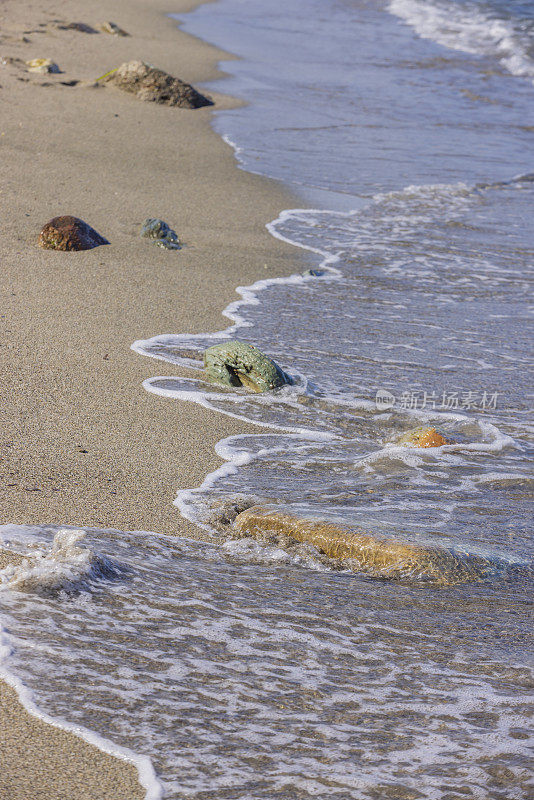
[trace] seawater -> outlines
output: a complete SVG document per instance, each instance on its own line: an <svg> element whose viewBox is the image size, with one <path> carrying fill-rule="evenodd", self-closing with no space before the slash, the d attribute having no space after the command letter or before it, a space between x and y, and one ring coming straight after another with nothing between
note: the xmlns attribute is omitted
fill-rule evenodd
<svg viewBox="0 0 534 800"><path fill-rule="evenodd" d="M96 731L124 749L149 756L167 798L278 798L487 797L526 798L529 793L531 733L528 722L533 676L526 664L528 598L515 583L505 593L490 583L443 589L367 579L362 576L325 570L311 553L306 561L291 559L284 551L254 547L252 542L222 548L150 534L89 530L81 540L79 533L46 529L4 527L0 532L5 546L27 553L27 564L4 573L0 590L5 642L11 650L6 667L32 689L35 703L84 731ZM144 777L155 798L158 786ZM53 535L64 545L53 550Z"/></svg>
<svg viewBox="0 0 534 800"><path fill-rule="evenodd" d="M295 275L237 288L241 297L226 310L228 329L195 337L183 331L134 343L138 353L183 366L184 378L156 375L145 382L147 390L255 423L258 434L227 438L216 448L226 463L196 489L178 493L178 511L209 530L217 503L240 496L307 516L347 523L390 537L419 541L485 560L491 568L477 581L434 583L410 572L400 580L336 569L311 548L286 549L245 539L216 546L145 533L4 526L0 531L3 546L25 555L25 564L0 571L3 670L28 703L137 764L149 797L260 799L466 798L521 800L531 796L532 598L531 349L529 345L532 273L533 10L530 3L464 0L291 0L221 0L184 17L185 29L242 56L224 67L231 76L216 87L245 98L250 105L215 115L215 128L233 144L241 167L282 179L302 195L302 208L285 210L268 230L295 245ZM267 397L204 384L200 356L205 346L237 336L271 354L294 379L293 385ZM396 438L421 423L436 426L452 444L424 451L397 446Z"/></svg>

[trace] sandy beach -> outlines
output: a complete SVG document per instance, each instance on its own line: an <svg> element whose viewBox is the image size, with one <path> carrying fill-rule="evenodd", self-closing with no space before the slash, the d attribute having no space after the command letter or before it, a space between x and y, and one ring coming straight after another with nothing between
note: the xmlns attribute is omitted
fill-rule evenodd
<svg viewBox="0 0 534 800"><path fill-rule="evenodd" d="M0 130L3 207L1 245L2 337L1 515L3 523L44 523L154 531L199 536L199 531L182 519L172 503L177 489L198 485L219 463L213 447L221 437L246 430L246 426L190 404L171 402L147 393L140 383L159 371L157 364L130 351L132 341L163 333L217 330L227 324L220 311L235 297L235 287L265 276L287 274L299 267L299 252L270 237L264 225L295 200L276 183L238 170L232 150L209 127L213 109L186 110L145 103L112 87L95 86L94 79L127 60L143 59L195 85L217 77L217 62L230 56L179 31L176 22L166 16L195 6L185 0L116 0L111 11L106 2L1 0L0 7L0 95L3 105ZM133 769L68 734L26 715L9 686L2 685L0 728L3 733L0 797L12 800L144 797ZM48 220L63 213L82 217L111 243L85 252L66 253L38 249L38 232ZM139 228L145 217L161 217L176 230L185 248L169 253L138 237ZM126 38L59 27L74 21L97 28L110 18L131 35ZM61 74L29 74L22 62L35 58L50 58L60 66ZM213 94L216 110L236 101Z"/></svg>

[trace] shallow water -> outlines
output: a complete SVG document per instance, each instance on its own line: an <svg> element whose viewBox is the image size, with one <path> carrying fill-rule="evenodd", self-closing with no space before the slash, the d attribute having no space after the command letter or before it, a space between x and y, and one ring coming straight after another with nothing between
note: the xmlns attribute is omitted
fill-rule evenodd
<svg viewBox="0 0 534 800"><path fill-rule="evenodd" d="M529 789L531 671L525 664L530 604L525 589L513 584L506 599L490 584L439 590L327 571L310 555L304 565L246 542L221 548L144 533L88 531L76 548L88 547L93 558L75 576L48 554L46 569L38 569L43 586L13 592L5 575L1 593L4 625L13 650L8 668L33 689L37 704L75 723L100 732L119 745L150 756L167 797L178 798L299 798L468 797L527 798ZM24 552L26 541L48 553L54 529L0 528L3 545Z"/></svg>
<svg viewBox="0 0 534 800"><path fill-rule="evenodd" d="M316 245L319 237L326 254L337 254L336 273L282 285L278 282L258 287L261 306L246 303L236 309L239 338L259 344L296 378L296 384L268 397L223 390L191 378L154 378L145 383L149 390L206 404L221 411L291 431L289 436L266 434L227 441L219 451L240 465L201 491L179 496L180 509L193 519L204 520L214 497L245 493L315 516L333 518L386 532L404 531L512 557L531 559L532 442L528 400L533 364L522 332L529 316L525 303L532 279L532 254L525 246L526 213L534 191L531 177L506 183L469 188L465 185L424 187L378 196L365 209L346 215L317 212L293 213L276 225L276 231L291 239ZM142 352L192 366L191 354L235 332L218 337L166 336L136 345ZM427 452L393 446L398 435L422 423L436 425L453 444ZM377 391L389 391L391 407L376 406Z"/></svg>
<svg viewBox="0 0 534 800"><path fill-rule="evenodd" d="M307 250L307 264L323 274L303 277L302 251L295 250L295 276L239 289L242 298L226 310L232 325L223 333L192 337L183 331L134 344L139 353L188 367L187 378L155 376L144 383L148 391L194 402L257 424L258 434L225 439L216 449L227 462L196 489L178 493L179 512L210 529L214 503L243 496L305 516L345 523L398 540L430 545L488 565L475 580L460 582L448 572L437 583L411 571L395 576L341 570L310 547L285 548L244 538L219 547L149 534L91 530L78 540L48 527L0 528L3 545L28 555L28 565L0 572L4 669L27 684L40 708L152 760L167 797L200 800L213 796L254 800L406 798L525 800L531 796L532 596L532 355L529 343L533 254L532 74L532 12L531 3L463 0L291 0L221 0L184 17L186 29L242 56L224 67L233 76L216 88L249 99L249 106L217 114L214 126L233 143L242 167L283 179L302 193L304 209L286 211L268 226L273 234ZM200 355L204 347L234 336L262 347L292 375L294 384L270 395L251 395L202 382ZM423 451L397 445L398 436L423 423L437 427L451 444ZM145 784L156 798L161 790L143 765Z"/></svg>

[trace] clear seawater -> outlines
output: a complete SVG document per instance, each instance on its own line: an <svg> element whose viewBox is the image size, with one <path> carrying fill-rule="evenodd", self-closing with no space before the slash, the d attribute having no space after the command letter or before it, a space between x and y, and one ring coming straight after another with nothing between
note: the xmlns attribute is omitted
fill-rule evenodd
<svg viewBox="0 0 534 800"><path fill-rule="evenodd" d="M194 402L257 424L259 433L225 439L216 449L227 462L197 489L178 493L176 510L210 530L214 503L243 496L306 516L348 523L385 536L430 544L486 560L491 567L479 582L434 584L409 573L402 580L332 568L309 547L289 551L246 539L217 546L140 533L89 530L81 540L50 528L0 528L4 545L29 555L26 567L0 573L5 670L28 686L39 708L151 760L167 798L263 800L406 798L525 800L532 795L532 484L532 310L534 162L534 4L523 0L219 0L183 17L184 29L241 56L223 65L229 76L216 87L249 101L243 108L216 113L214 127L234 146L241 168L279 178L302 195L301 209L286 209L268 228L295 246L295 275L238 289L243 298L227 309L229 329L196 337L182 331L134 344L138 353L160 359L145 387L175 403ZM277 360L295 381L274 395L251 395L203 383L199 357L203 348L230 337L254 343ZM452 444L427 451L395 446L397 436L423 423L437 427ZM184 378L165 377L165 361L184 366Z"/></svg>

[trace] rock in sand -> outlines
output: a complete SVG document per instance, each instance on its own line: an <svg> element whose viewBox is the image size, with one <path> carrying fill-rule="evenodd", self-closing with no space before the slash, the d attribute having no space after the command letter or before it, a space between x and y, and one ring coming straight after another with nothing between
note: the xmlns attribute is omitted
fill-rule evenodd
<svg viewBox="0 0 534 800"><path fill-rule="evenodd" d="M126 37L131 35L112 21L107 21L102 23L100 27L101 31L117 36Z"/></svg>
<svg viewBox="0 0 534 800"><path fill-rule="evenodd" d="M155 240L156 245L165 249L174 250L180 249L180 245L178 237L175 231L170 228L167 223L160 219L154 218L147 218L141 227L140 236L146 238Z"/></svg>
<svg viewBox="0 0 534 800"><path fill-rule="evenodd" d="M123 64L114 70L101 77L103 81L114 85L123 90L134 94L143 100L177 107L194 109L205 106L213 105L213 101L199 93L195 88L163 71L141 61L131 61Z"/></svg>
<svg viewBox="0 0 534 800"><path fill-rule="evenodd" d="M67 215L53 218L42 229L39 236L39 246L45 249L51 249L63 251L78 251L91 249L101 245L110 243L90 226L82 220L73 216Z"/></svg>
<svg viewBox="0 0 534 800"><path fill-rule="evenodd" d="M60 72L58 65L48 58L37 58L25 62L29 72L41 74L58 73Z"/></svg>

